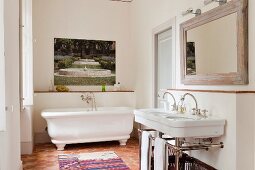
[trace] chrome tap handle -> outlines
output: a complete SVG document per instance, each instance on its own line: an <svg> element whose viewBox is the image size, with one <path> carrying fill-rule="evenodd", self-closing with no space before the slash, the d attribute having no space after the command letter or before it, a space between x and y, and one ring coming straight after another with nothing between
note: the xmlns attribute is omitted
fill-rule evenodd
<svg viewBox="0 0 255 170"><path fill-rule="evenodd" d="M201 110L201 115L206 118L207 116L207 114L205 114L209 111L205 109L203 110Z"/></svg>
<svg viewBox="0 0 255 170"><path fill-rule="evenodd" d="M82 95L80 96L83 101L84 101L85 97L84 99L84 95Z"/></svg>
<svg viewBox="0 0 255 170"><path fill-rule="evenodd" d="M201 115L201 109L196 109L196 113L197 115Z"/></svg>
<svg viewBox="0 0 255 170"><path fill-rule="evenodd" d="M159 93L158 92L157 96L159 99L161 97Z"/></svg>
<svg viewBox="0 0 255 170"><path fill-rule="evenodd" d="M185 96L183 96L185 95L181 96L179 103L181 100L183 102L185 100Z"/></svg>
<svg viewBox="0 0 255 170"><path fill-rule="evenodd" d="M192 108L192 114L195 115L196 115L197 108L196 110L196 108Z"/></svg>
<svg viewBox="0 0 255 170"><path fill-rule="evenodd" d="M177 108L176 104L171 105L172 107L172 111L176 111L177 109Z"/></svg>

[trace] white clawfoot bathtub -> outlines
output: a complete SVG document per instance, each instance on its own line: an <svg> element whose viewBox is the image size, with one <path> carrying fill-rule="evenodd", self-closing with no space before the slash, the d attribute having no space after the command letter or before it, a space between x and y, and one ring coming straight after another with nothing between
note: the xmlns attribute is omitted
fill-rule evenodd
<svg viewBox="0 0 255 170"><path fill-rule="evenodd" d="M95 111L88 111L88 108L71 108L55 109L51 109L43 110L41 114L43 118L45 118L47 122L49 136L51 137L51 141L56 145L58 150L64 150L65 144L84 143L90 142L111 141L119 141L120 145L126 145L127 140L130 138L130 134L133 129L133 121L134 117L132 108L124 107L100 107Z"/></svg>

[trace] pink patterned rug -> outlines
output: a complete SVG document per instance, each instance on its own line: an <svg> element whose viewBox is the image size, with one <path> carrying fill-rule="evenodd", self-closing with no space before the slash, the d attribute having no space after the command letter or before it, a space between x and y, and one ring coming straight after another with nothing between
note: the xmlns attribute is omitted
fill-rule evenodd
<svg viewBox="0 0 255 170"><path fill-rule="evenodd" d="M111 152L101 152L87 153L75 155L66 154L60 155L58 157L60 170L130 170L128 166L124 163L122 159L117 156L114 152L110 151Z"/></svg>

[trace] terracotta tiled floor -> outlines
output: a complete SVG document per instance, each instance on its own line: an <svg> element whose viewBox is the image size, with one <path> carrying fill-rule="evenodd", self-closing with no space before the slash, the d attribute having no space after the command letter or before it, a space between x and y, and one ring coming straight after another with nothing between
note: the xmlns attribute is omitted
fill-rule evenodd
<svg viewBox="0 0 255 170"><path fill-rule="evenodd" d="M129 166L131 170L138 170L139 168L139 148L138 141L135 139L130 139L127 144L126 146L120 146L118 142L111 142L93 143L70 145L66 146L64 151L57 151L54 145L52 144L44 144L36 145L34 151L35 152L31 155L24 155L22 156L23 166L24 170L58 170L58 154L72 154L83 153L94 152L109 151L113 151L125 162L127 166Z"/></svg>

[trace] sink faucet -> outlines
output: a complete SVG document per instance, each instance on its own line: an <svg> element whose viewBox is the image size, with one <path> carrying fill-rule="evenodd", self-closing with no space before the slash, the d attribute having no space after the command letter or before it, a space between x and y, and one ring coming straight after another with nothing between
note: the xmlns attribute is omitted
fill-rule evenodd
<svg viewBox="0 0 255 170"><path fill-rule="evenodd" d="M181 98L180 100L181 104L180 108L180 112L183 112L181 113L185 112L186 108L185 110L185 107L183 107L183 103L185 99L185 98L187 95L192 97L192 98L195 102L195 108L192 109L194 115L197 114L195 115L200 115L200 109L198 109L198 104L196 99L195 96L190 93L185 93Z"/></svg>
<svg viewBox="0 0 255 170"><path fill-rule="evenodd" d="M91 101L92 106L91 107L93 112L93 110L97 111L96 100L95 101L95 96L93 92L90 92L86 94L86 97L85 95L81 95L82 102L83 101L85 101L88 105L90 102Z"/></svg>
<svg viewBox="0 0 255 170"><path fill-rule="evenodd" d="M185 99L185 97L188 96L186 95L191 96L195 103L195 108L192 109L192 111L193 115L197 115L203 118L207 118L207 117L206 113L208 112L205 108L204 110L198 109L198 104L196 99L195 96L190 93L185 93L181 98L180 100L181 104L180 106L178 102L177 110L179 111L179 109L181 113L184 113L186 109L183 105L183 103Z"/></svg>
<svg viewBox="0 0 255 170"><path fill-rule="evenodd" d="M163 100L165 98L166 94L168 94L173 98L174 102L174 104L172 106L172 111L176 111L177 109L176 101L175 98L172 93L168 92L165 92L163 95Z"/></svg>

